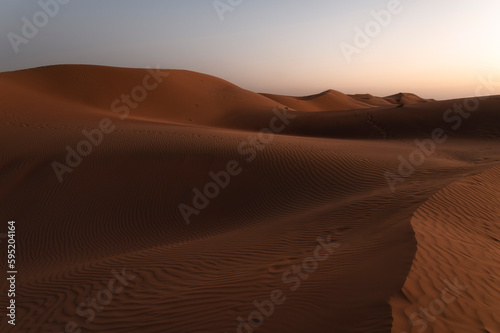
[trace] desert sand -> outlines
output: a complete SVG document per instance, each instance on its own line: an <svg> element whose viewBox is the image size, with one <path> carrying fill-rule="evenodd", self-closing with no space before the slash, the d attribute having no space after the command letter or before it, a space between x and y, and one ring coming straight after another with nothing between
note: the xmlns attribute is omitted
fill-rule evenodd
<svg viewBox="0 0 500 333"><path fill-rule="evenodd" d="M18 274L16 286L17 325L9 325L3 312L0 332L190 332L394 332L500 332L500 96L493 96L479 100L477 110L464 117L449 113L446 122L442 115L465 100L436 101L405 92L382 98L368 94L346 95L331 89L314 96L296 97L254 93L217 78L189 71L112 68L99 66L67 65L38 68L0 74L0 160L0 232L6 233L7 220L16 220ZM217 193L194 207L195 190L214 182L214 173L220 182ZM423 157L424 161L402 177L400 160ZM68 147L76 152L80 146L89 155L67 161ZM7 281L2 278L0 308L7 308ZM94 298L106 301L93 308L85 304ZM400 177L391 190L387 173ZM2 243L0 263L6 263L5 239ZM67 172L57 174L53 165L64 165ZM430 144L433 135L444 142ZM81 141L97 141L88 148ZM110 279L122 287L110 288ZM426 143L421 150L414 140Z"/></svg>

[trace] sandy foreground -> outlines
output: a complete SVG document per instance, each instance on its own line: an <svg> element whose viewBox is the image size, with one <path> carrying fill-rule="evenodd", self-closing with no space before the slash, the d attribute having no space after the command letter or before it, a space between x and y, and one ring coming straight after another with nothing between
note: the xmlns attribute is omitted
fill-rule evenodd
<svg viewBox="0 0 500 333"><path fill-rule="evenodd" d="M399 94L383 98L367 94L349 96L333 90L302 98L249 92L221 79L189 71L113 68L94 66L55 66L0 74L0 194L1 332L313 332L457 332L500 333L500 96L447 101L426 100L412 94ZM16 243L15 326L8 323L7 238L8 221L16 221Z"/></svg>

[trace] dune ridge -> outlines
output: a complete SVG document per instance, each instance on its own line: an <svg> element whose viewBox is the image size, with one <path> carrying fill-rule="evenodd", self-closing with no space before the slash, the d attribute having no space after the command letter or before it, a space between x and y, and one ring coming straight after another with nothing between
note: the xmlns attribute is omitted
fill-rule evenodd
<svg viewBox="0 0 500 333"><path fill-rule="evenodd" d="M369 104L355 100L347 95L335 90L328 90L321 93L314 95L299 97L284 96L280 95L266 94L261 94L290 108L301 111L325 111L346 110L355 109L372 108L373 106Z"/></svg>
<svg viewBox="0 0 500 333"><path fill-rule="evenodd" d="M499 284L500 268L498 264L500 256L499 224L500 208L500 164L478 175L464 178L447 186L428 200L416 211L412 220L412 225L417 237L418 247L412 268L403 288L402 294L392 300L395 322L392 332L418 332L424 330L428 332L495 332L500 330L499 298L500 292ZM411 317L414 322L413 326L408 323L406 317Z"/></svg>

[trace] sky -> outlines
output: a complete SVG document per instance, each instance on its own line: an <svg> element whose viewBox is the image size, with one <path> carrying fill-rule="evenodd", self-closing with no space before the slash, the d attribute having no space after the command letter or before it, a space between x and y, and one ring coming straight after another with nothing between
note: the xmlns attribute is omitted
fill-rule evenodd
<svg viewBox="0 0 500 333"><path fill-rule="evenodd" d="M186 69L217 76L252 91L294 95L308 95L331 89L349 93L368 93L385 96L400 92L413 92L427 98L441 99L473 96L480 77L492 76L500 81L500 0L359 0L347 1L325 0L141 0L2 0L0 4L0 72L57 64L92 64L123 67L159 66L168 69Z"/></svg>

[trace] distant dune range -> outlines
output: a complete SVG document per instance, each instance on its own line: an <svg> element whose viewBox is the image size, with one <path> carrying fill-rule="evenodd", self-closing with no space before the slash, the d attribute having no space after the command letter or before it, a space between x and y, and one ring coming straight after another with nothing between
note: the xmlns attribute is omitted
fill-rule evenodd
<svg viewBox="0 0 500 333"><path fill-rule="evenodd" d="M458 280L467 288L432 321L428 320L427 332L499 332L500 266L499 194L500 172L500 96L492 96L481 101L478 109L456 129L442 118L446 111L465 100L433 101L408 93L385 97L343 94L332 89L314 96L294 97L254 93L209 75L177 70L153 70L67 65L40 68L0 74L0 132L2 136L0 162L0 221L16 220L19 281L17 285L18 323L14 328L1 319L0 332L64 332L67 322L74 322L85 332L238 332L238 316L245 319L256 309L253 301L264 302L275 288L283 291L286 299L254 332L420 332L423 322L410 326L408 318L440 296L446 281ZM201 189L211 180L209 173L223 171L230 160L238 161L243 171L186 225L177 205L193 203L193 188ZM104 135L102 142L60 183L50 163L65 163L67 146L73 147L86 138L81 131L96 129L103 118L110 118L116 130ZM406 158L417 149L413 140L429 139L436 128L442 128L449 137L392 193L383 174L398 173L399 155ZM113 276L111 270L121 271L123 267L136 278L88 323L76 311L78 305L102 290ZM317 245L317 238L329 236L341 245L294 289L281 279L284 272L311 256ZM248 163L240 145L258 137L257 131L269 127L277 110L296 117L268 143L255 144L256 160ZM127 106L120 98L145 82L150 86L159 83L142 102ZM6 263L6 252L1 250L0 261ZM0 307L6 309L6 297L1 297ZM6 291L5 280L0 285Z"/></svg>

